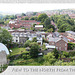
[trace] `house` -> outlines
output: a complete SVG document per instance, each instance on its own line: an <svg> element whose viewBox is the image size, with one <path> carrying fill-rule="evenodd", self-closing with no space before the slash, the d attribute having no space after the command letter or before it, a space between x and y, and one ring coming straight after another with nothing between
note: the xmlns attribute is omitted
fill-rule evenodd
<svg viewBox="0 0 75 75"><path fill-rule="evenodd" d="M11 28L8 26L1 26L1 28L8 30Z"/></svg>
<svg viewBox="0 0 75 75"><path fill-rule="evenodd" d="M43 30L43 25L35 25L35 29L38 30Z"/></svg>
<svg viewBox="0 0 75 75"><path fill-rule="evenodd" d="M22 43L24 44L26 42L27 38L26 33L22 32L14 32L10 34L13 36L13 41L11 42Z"/></svg>
<svg viewBox="0 0 75 75"><path fill-rule="evenodd" d="M43 39L41 34L36 32L37 33L30 33L28 34L29 40L33 41L32 40L35 36L37 39L37 43L40 45L42 45L43 41L42 43Z"/></svg>
<svg viewBox="0 0 75 75"><path fill-rule="evenodd" d="M69 42L75 42L75 32L71 31L67 31L65 32L67 36Z"/></svg>
<svg viewBox="0 0 75 75"><path fill-rule="evenodd" d="M32 40L35 36L37 39L37 43L41 45L42 45L42 43L43 39L41 34L39 32L27 31L23 29L19 30L7 30L10 32L13 37L13 41L11 42L22 43L24 44L26 41L27 39L28 41L28 39L32 41Z"/></svg>
<svg viewBox="0 0 75 75"><path fill-rule="evenodd" d="M15 21L11 23L9 21L9 27L12 28L20 28L25 27L25 29L29 29L34 26L32 25L35 24L39 24L40 22L33 20L15 20ZM15 22L15 23L14 24L14 22Z"/></svg>
<svg viewBox="0 0 75 75"><path fill-rule="evenodd" d="M7 48L4 44L0 43L0 65L8 64L7 63L7 55L9 55L9 52Z"/></svg>
<svg viewBox="0 0 75 75"><path fill-rule="evenodd" d="M57 34L59 33L52 33L47 36L47 40L49 41L49 45L51 45L55 46L57 50L61 50L66 51L68 46L68 44L67 46L68 42L67 38L60 35ZM55 34L56 34L56 35L55 36Z"/></svg>
<svg viewBox="0 0 75 75"><path fill-rule="evenodd" d="M70 18L75 18L75 14L69 14Z"/></svg>

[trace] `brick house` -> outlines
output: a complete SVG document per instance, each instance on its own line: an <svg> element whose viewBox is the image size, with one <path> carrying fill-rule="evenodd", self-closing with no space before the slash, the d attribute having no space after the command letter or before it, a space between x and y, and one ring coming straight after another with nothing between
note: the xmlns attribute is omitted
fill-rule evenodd
<svg viewBox="0 0 75 75"><path fill-rule="evenodd" d="M34 26L32 25L35 24L39 24L40 22L33 20L17 20L12 23L12 25L9 21L9 27L12 28L19 28L24 27L28 29L29 29ZM15 22L15 23L14 24L14 22Z"/></svg>
<svg viewBox="0 0 75 75"><path fill-rule="evenodd" d="M69 42L75 42L75 32L71 31L66 31L65 33L67 37Z"/></svg>
<svg viewBox="0 0 75 75"><path fill-rule="evenodd" d="M60 37L62 36L55 37L57 36L53 37L53 34L51 34L47 36L47 40L49 41L49 45L51 45L55 46L57 50L61 50L66 51L68 46L68 41L66 37Z"/></svg>
<svg viewBox="0 0 75 75"><path fill-rule="evenodd" d="M66 51L68 46L67 42L62 39L58 41L55 43L55 45L57 50L61 50Z"/></svg>

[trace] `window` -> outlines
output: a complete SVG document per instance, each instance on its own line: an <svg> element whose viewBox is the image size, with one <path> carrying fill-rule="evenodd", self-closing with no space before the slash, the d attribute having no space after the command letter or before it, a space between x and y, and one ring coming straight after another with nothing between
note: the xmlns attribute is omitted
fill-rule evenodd
<svg viewBox="0 0 75 75"><path fill-rule="evenodd" d="M61 50L61 47L59 47L59 50Z"/></svg>
<svg viewBox="0 0 75 75"><path fill-rule="evenodd" d="M66 46L65 49L66 50L67 50Z"/></svg>
<svg viewBox="0 0 75 75"><path fill-rule="evenodd" d="M58 47L55 48L58 49Z"/></svg>
<svg viewBox="0 0 75 75"><path fill-rule="evenodd" d="M18 40L15 41L18 42Z"/></svg>
<svg viewBox="0 0 75 75"><path fill-rule="evenodd" d="M66 46L67 46L66 42L65 45Z"/></svg>
<svg viewBox="0 0 75 75"><path fill-rule="evenodd" d="M54 43L55 42L51 43L54 44Z"/></svg>

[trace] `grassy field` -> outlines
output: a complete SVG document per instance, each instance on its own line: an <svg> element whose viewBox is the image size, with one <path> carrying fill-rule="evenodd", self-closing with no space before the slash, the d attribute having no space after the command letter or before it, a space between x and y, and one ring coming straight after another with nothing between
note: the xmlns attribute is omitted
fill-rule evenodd
<svg viewBox="0 0 75 75"><path fill-rule="evenodd" d="M19 65L20 66L21 65L22 66L26 65L24 66L35 66L33 65L37 66L39 65L39 66L43 65L43 63L38 61L38 58L32 59L34 58L27 59L25 60L23 58L17 59L9 63L17 66Z"/></svg>
<svg viewBox="0 0 75 75"><path fill-rule="evenodd" d="M11 56L14 55L21 54L22 52L26 52L26 49L24 48L11 48L12 52L11 51Z"/></svg>

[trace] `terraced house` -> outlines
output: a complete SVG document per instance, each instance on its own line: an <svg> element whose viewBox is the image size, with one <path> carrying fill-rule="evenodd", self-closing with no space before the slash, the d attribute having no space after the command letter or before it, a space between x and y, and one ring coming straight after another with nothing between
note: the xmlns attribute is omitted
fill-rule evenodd
<svg viewBox="0 0 75 75"><path fill-rule="evenodd" d="M47 40L48 40L50 45L55 46L57 50L61 50L66 51L68 46L68 39L67 38L60 35L59 34L58 32L54 32L56 33L52 33L47 36Z"/></svg>
<svg viewBox="0 0 75 75"><path fill-rule="evenodd" d="M9 23L9 27L12 28L17 28L26 27L24 28L29 29L34 26L32 25L34 24L40 24L40 22L33 20L13 20L15 21L10 21Z"/></svg>

